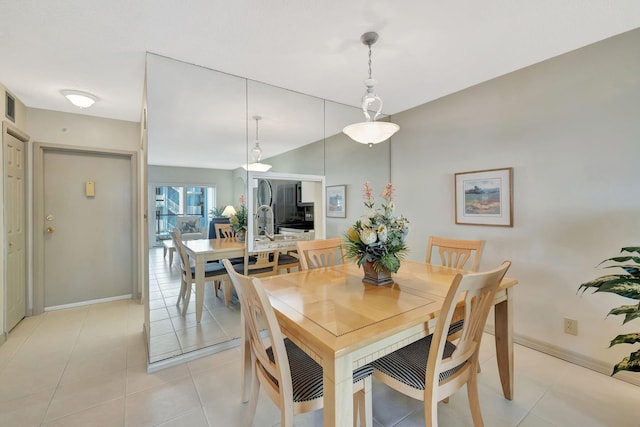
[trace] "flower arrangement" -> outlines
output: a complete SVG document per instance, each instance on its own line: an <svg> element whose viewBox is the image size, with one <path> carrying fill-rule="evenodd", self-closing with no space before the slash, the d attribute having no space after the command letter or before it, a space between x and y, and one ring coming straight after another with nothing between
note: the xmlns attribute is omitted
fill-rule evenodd
<svg viewBox="0 0 640 427"><path fill-rule="evenodd" d="M247 232L248 226L248 212L246 206L246 200L244 195L241 195L239 199L240 205L238 209L236 209L236 213L229 217L232 229L236 234L243 234Z"/></svg>
<svg viewBox="0 0 640 427"><path fill-rule="evenodd" d="M348 230L345 237L346 258L357 262L360 267L368 263L372 263L374 271L386 270L394 273L398 271L401 261L406 255L408 251L405 241L408 231L408 220L403 216L395 217L393 213L395 206L392 200L395 190L391 183L387 184L381 194L383 200L381 209L374 208L374 196L368 180L364 185L364 204L366 208L365 215Z"/></svg>

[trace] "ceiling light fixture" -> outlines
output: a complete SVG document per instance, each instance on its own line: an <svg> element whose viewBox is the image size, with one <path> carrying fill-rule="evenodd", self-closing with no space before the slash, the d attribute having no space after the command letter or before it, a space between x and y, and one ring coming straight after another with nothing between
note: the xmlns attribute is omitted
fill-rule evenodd
<svg viewBox="0 0 640 427"><path fill-rule="evenodd" d="M259 144L258 127L258 123L261 118L260 116L253 116L253 119L256 120L256 136L255 145L250 153L254 161L255 162L244 165L243 166L244 169L250 171L265 172L271 169L272 165L261 163L262 155L262 150Z"/></svg>
<svg viewBox="0 0 640 427"><path fill-rule="evenodd" d="M87 108L92 106L98 99L96 96L89 93L75 90L62 90L61 93L74 105L80 108Z"/></svg>
<svg viewBox="0 0 640 427"><path fill-rule="evenodd" d="M364 144L368 144L370 148L374 144L385 141L399 130L399 125L389 122L379 122L375 120L381 115L383 103L380 97L375 94L374 85L378 82L372 78L371 63L371 47L378 39L378 34L375 32L367 32L362 35L360 39L369 48L369 56L368 67L369 73L368 78L364 80L365 85L367 89L362 99L362 110L367 120L362 122L349 125L344 128L343 132L355 141ZM368 109L374 102L378 102L379 106L373 118L372 119Z"/></svg>

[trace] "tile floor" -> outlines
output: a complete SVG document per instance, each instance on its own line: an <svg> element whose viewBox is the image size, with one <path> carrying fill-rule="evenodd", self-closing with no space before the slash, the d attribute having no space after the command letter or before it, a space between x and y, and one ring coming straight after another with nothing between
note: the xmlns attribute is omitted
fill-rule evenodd
<svg viewBox="0 0 640 427"><path fill-rule="evenodd" d="M7 341L0 348L0 427L68 426L239 426L246 408L239 401L240 352L237 348L185 363L150 374L146 373L146 351L142 332L143 306L134 301L123 300L51 312L25 319L10 333ZM637 387L518 345L515 346L515 400L509 401L502 398L491 336L487 335L481 350L480 399L486 427L516 426L525 427L577 426L639 427L640 391ZM405 427L424 425L421 402L411 400L374 381L373 394L374 425ZM439 404L440 426L472 426L465 391L460 389L447 404ZM279 410L262 394L253 426L279 426ZM296 426L322 426L322 411L296 416Z"/></svg>
<svg viewBox="0 0 640 427"><path fill-rule="evenodd" d="M210 282L205 285L205 295L201 323L197 325L195 319L195 289L192 293L186 316L181 315L182 306L176 307L177 296L180 288L180 272L176 253L173 260L173 266L169 266L169 256L163 256L163 248L151 248L149 260L150 349L150 362L156 362L179 355L229 341L240 337L240 309L239 304L233 302L229 307L225 307L221 290L217 298Z"/></svg>

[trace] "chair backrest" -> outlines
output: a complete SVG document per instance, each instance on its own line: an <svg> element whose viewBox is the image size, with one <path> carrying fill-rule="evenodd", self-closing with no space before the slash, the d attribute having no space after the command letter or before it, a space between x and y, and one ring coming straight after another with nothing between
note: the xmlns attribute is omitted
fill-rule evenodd
<svg viewBox="0 0 640 427"><path fill-rule="evenodd" d="M215 226L215 224L230 224L230 222L229 218L225 217L217 217L211 219L209 224L208 237L210 239L214 239L219 238Z"/></svg>
<svg viewBox="0 0 640 427"><path fill-rule="evenodd" d="M185 250L180 231L176 228L170 232L173 242L177 252L183 281L190 284L192 276L191 273L191 268L187 252Z"/></svg>
<svg viewBox="0 0 640 427"><path fill-rule="evenodd" d="M426 262L431 263L433 249L437 248L442 265L453 268L464 269L465 264L472 258L470 270L476 272L478 271L483 248L485 240L464 240L444 238L440 237L430 236L428 242L426 257Z"/></svg>
<svg viewBox="0 0 640 427"><path fill-rule="evenodd" d="M251 253L251 258L255 259L255 262L249 263L247 267L248 276L260 277L274 275L279 273L278 263L279 251L266 251L264 252Z"/></svg>
<svg viewBox="0 0 640 427"><path fill-rule="evenodd" d="M293 391L291 375L284 338L275 315L274 311L259 279L246 276L237 273L230 261L225 259L223 263L240 299L241 305L249 341L257 375L261 383L274 402L293 402ZM271 360L267 351L269 345L273 354L273 361ZM263 330L267 333L267 338L260 335Z"/></svg>
<svg viewBox="0 0 640 427"><path fill-rule="evenodd" d="M220 238L235 238L236 234L232 229L230 224L224 224L219 223L215 224L216 233L219 239Z"/></svg>
<svg viewBox="0 0 640 427"><path fill-rule="evenodd" d="M297 249L300 262L300 269L305 270L322 267L330 266L343 263L344 255L343 239L339 238L330 238L332 239L320 240L296 241Z"/></svg>
<svg viewBox="0 0 640 427"><path fill-rule="evenodd" d="M427 390L432 390L435 395L440 382L441 374L449 371L445 378L447 390L438 394L444 397L449 395L467 381L468 373L464 371L477 369L477 360L481 339L490 309L493 305L495 293L512 262L504 261L500 267L489 271L464 275L457 274L452 283L446 297L433 333L430 351L428 355L425 382L425 399L427 399ZM443 359L449 328L455 309L462 297L464 301L465 318L460 339L457 343L455 351L448 357ZM452 370L460 368L452 374ZM458 376L460 376L460 381L456 381Z"/></svg>

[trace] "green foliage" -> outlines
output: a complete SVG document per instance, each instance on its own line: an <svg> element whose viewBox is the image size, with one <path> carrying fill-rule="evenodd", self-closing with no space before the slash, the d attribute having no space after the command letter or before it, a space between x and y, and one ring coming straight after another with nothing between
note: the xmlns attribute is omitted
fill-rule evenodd
<svg viewBox="0 0 640 427"><path fill-rule="evenodd" d="M211 218L218 218L223 216L222 214L224 210L225 206L221 206L223 207L215 207L211 209L210 208L209 214Z"/></svg>
<svg viewBox="0 0 640 427"><path fill-rule="evenodd" d="M600 265L606 262L611 263L602 268L621 268L627 274L612 274L603 276L580 285L578 291L582 290L583 294L587 289L594 288L593 293L602 292L613 293L629 299L640 300L640 257L631 255L624 255L606 259L599 264ZM632 353L614 366L612 376L621 371L640 372L640 350ZM606 315L624 315L623 324L640 317L640 303L636 304L624 305L613 309ZM640 343L640 332L619 335L612 340L609 347L619 344L635 344ZM640 247L625 247L621 249L621 253L640 254Z"/></svg>
<svg viewBox="0 0 640 427"><path fill-rule="evenodd" d="M245 205L241 205L237 210L236 208L236 214L231 216L230 219L231 227L235 233L246 232L248 223L248 211Z"/></svg>

